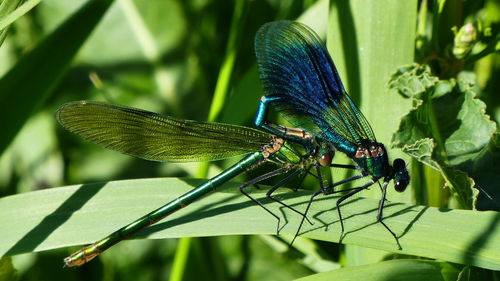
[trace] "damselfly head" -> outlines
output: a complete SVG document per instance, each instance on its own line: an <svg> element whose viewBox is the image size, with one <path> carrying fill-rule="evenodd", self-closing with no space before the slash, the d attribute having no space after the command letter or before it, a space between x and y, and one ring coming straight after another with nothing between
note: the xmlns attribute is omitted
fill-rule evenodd
<svg viewBox="0 0 500 281"><path fill-rule="evenodd" d="M394 176L394 186L395 190L399 192L403 192L406 188L410 181L410 179L408 171L406 168L406 164L404 160L399 158L398 158L393 161Z"/></svg>

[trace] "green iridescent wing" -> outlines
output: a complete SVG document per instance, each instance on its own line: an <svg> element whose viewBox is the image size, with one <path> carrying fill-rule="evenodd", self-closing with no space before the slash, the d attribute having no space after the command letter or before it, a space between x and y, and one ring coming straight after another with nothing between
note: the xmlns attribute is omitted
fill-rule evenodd
<svg viewBox="0 0 500 281"><path fill-rule="evenodd" d="M77 101L65 104L58 109L56 116L59 123L68 130L90 141L110 149L126 154L153 161L186 162L192 162L217 160L257 151L270 142L270 135L262 131L246 127L220 123L193 121L164 116L155 113L133 108L90 101Z"/></svg>

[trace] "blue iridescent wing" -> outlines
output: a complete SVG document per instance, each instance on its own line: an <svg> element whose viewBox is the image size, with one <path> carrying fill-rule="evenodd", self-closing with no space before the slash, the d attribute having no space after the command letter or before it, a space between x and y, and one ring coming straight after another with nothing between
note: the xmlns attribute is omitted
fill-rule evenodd
<svg viewBox="0 0 500 281"><path fill-rule="evenodd" d="M339 149L348 154L353 154L358 146L365 146L376 141L373 131L366 119L345 91L332 60L325 47L315 33L308 27L300 23L288 21L279 21L266 24L258 30L255 40L255 48L261 80L266 96L276 98L272 105L283 115L286 120L295 126L302 128L331 142Z"/></svg>

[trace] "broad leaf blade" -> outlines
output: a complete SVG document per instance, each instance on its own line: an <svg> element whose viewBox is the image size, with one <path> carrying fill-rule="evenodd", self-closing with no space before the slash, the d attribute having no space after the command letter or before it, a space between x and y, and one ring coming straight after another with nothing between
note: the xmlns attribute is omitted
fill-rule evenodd
<svg viewBox="0 0 500 281"><path fill-rule="evenodd" d="M448 263L422 260L415 260L399 259L397 260L384 261L378 263L359 266L346 267L341 269L317 274L298 279L298 281L342 280L347 281L354 280L360 280L381 281L388 280L395 281L399 280L403 281L422 280L430 281L457 280L460 272L458 268L454 267Z"/></svg>
<svg viewBox="0 0 500 281"><path fill-rule="evenodd" d="M64 187L16 195L0 199L0 226L1 232L0 255L13 255L33 251L39 251L94 242L122 226L185 193L201 181L170 179L143 179ZM343 243L421 256L496 270L500 269L500 229L499 225L500 215L496 212L484 212L442 209L389 202L384 210L385 221L399 237L403 250L399 252L392 236L375 220L379 200L358 198L352 198L341 205L346 231ZM154 239L193 236L205 236L247 234L276 234L276 220L237 191L237 185L231 184L192 204L146 230L139 233L136 238L148 237ZM310 210L309 217L314 220L315 225L305 225L301 231L302 236L326 241L337 242L340 234L337 212L334 207L338 196L317 197ZM264 193L252 192L255 197L260 200L273 212L283 217L280 234L294 235L300 220L295 213L267 200ZM304 209L309 198L310 192L286 193L278 194L279 199L300 210ZM22 212L18 211L20 206L25 206Z"/></svg>

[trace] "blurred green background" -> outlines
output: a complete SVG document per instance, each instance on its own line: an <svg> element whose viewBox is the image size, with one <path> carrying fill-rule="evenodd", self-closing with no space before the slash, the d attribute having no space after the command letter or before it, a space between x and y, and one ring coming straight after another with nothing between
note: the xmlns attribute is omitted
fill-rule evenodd
<svg viewBox="0 0 500 281"><path fill-rule="evenodd" d="M192 120L212 120L251 126L259 99L262 95L253 48L254 35L259 27L266 22L283 19L299 19L312 27L325 39L345 85L369 120L379 140L388 147L401 119L412 107L412 101L388 93L389 76L402 66L415 62L428 65L435 76L441 79L463 78L476 83L478 97L487 104L486 111L497 124L500 119L499 79L498 32L500 17L500 2L495 0L475 1L382 1L368 4L361 1L220 1L212 0L86 1L80 0L4 1L0 5L0 29L7 27L0 35L0 112L4 132L0 140L0 197L66 185L141 178L206 176L198 163L177 164L148 162L103 149L63 130L55 121L54 113L60 105L69 101L87 99L125 105ZM223 236L184 240L182 249L188 249L186 262L179 271L173 270L179 239L127 241L116 246L100 258L79 269L62 269L62 260L72 249L63 249L14 256L15 278L10 268L10 259L1 259L0 272L6 272L5 279L30 280L169 280L179 280L178 272L183 273L183 280L290 280L350 265L362 265L396 257L390 253L318 241L306 241L317 256L289 247L278 238L263 236ZM445 182L439 173L412 160L411 164L413 192L390 196L390 200L442 207L456 206L448 190L442 189ZM452 273L472 271L470 279L497 276L497 272L445 263L432 264L440 276L445 269ZM477 32L473 40L459 42L460 28L470 21ZM214 175L235 161L231 159L211 166L208 175ZM21 4L35 6L24 16L13 14ZM375 188L362 196L379 198L379 191ZM397 148L390 155L411 159ZM414 188L426 189L428 198L423 199ZM490 194L500 194L497 189ZM415 267L408 263L405 268Z"/></svg>

